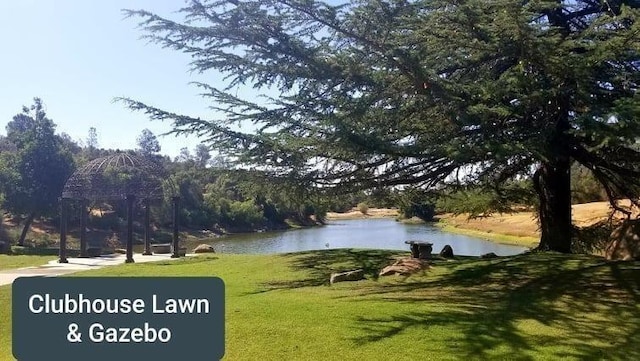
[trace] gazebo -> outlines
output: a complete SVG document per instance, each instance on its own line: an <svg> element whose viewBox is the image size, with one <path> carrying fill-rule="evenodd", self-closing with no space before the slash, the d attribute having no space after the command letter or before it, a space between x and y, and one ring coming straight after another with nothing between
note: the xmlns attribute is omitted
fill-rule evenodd
<svg viewBox="0 0 640 361"><path fill-rule="evenodd" d="M75 171L66 182L60 199L60 240L59 263L68 263L67 256L67 244L66 240L69 206L71 202L80 202L82 210L80 220L80 257L88 257L86 228L87 222L87 209L90 201L126 201L127 211L126 256L126 263L133 263L133 224L135 201L140 199L144 207L144 250L143 255L151 255L150 234L150 205L153 200L162 200L165 195L171 196L173 209L173 253L171 257L179 257L178 232L178 208L179 198L176 194L174 186L164 168L151 158L130 153L119 152L112 155L95 159Z"/></svg>

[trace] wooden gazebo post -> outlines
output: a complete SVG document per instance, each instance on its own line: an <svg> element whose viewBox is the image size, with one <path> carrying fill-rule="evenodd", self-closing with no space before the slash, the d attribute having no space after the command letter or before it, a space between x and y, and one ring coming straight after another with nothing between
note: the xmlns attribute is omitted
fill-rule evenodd
<svg viewBox="0 0 640 361"><path fill-rule="evenodd" d="M59 258L58 263L68 263L67 256L66 247L67 219L67 210L65 198L59 198L60 206L60 235L59 254Z"/></svg>
<svg viewBox="0 0 640 361"><path fill-rule="evenodd" d="M179 249L178 221L179 209L179 203L180 197L174 196L172 197L173 211L173 237L172 241L173 249L173 253L170 258L180 258Z"/></svg>
<svg viewBox="0 0 640 361"><path fill-rule="evenodd" d="M88 257L87 250L87 239L86 235L87 221L87 217L88 199L81 199L81 218L80 216L81 223L80 228L81 226L80 233L80 257Z"/></svg>
<svg viewBox="0 0 640 361"><path fill-rule="evenodd" d="M133 243L133 211L135 196L131 194L126 196L127 210L127 235L126 254L126 258L125 263L134 263L133 254L133 249L132 251Z"/></svg>
<svg viewBox="0 0 640 361"><path fill-rule="evenodd" d="M144 225L144 250L143 255L152 255L150 247L150 202L149 198L145 198L143 202L145 210Z"/></svg>

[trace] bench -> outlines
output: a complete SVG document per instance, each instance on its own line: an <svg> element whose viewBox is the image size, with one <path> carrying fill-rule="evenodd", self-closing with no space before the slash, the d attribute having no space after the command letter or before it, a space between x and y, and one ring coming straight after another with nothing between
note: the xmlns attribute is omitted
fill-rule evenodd
<svg viewBox="0 0 640 361"><path fill-rule="evenodd" d="M164 243L162 244L151 244L150 246L152 253L157 254L167 254L171 253L171 244L169 243Z"/></svg>
<svg viewBox="0 0 640 361"><path fill-rule="evenodd" d="M405 243L410 245L411 255L412 253L412 258L425 259L430 259L432 252L433 248L433 244L428 242L412 241L405 241Z"/></svg>

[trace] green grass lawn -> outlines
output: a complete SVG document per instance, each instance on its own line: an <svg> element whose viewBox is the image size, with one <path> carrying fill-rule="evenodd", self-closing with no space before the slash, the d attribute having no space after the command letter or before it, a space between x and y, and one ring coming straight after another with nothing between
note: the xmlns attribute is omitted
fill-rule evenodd
<svg viewBox="0 0 640 361"><path fill-rule="evenodd" d="M35 266L39 266L43 265L52 260L58 258L55 256L47 256L25 255L8 255L0 254L0 271L25 267Z"/></svg>
<svg viewBox="0 0 640 361"><path fill-rule="evenodd" d="M375 279L372 275L398 252L348 250L328 250L284 255L237 255L221 254L171 262L123 265L82 273L76 276L180 276L217 275L226 283L226 360L415 360L504 359L516 360L601 359L640 360L640 262L611 263L595 257L546 254L518 256L487 260L465 258L450 262L438 261L433 268L420 275ZM0 287L0 350L10 350L10 286ZM340 283L329 287L327 282L331 271L363 267L371 278L365 281ZM9 353L0 355L0 359L12 360Z"/></svg>

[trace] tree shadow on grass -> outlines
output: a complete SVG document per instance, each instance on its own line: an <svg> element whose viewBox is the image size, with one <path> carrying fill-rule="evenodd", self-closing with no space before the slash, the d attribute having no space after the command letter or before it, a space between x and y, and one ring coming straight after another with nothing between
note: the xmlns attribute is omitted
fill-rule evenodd
<svg viewBox="0 0 640 361"><path fill-rule="evenodd" d="M478 359L506 358L527 360L536 358L536 353L543 349L557 358L600 359L640 359L640 312L640 263L614 263L591 257L547 254L535 254L490 260L471 260L439 265L445 272L393 282L383 282L361 289L358 296L415 305L415 311L381 318L362 317L357 320L356 327L367 335L354 340L360 345L391 338L409 330L425 337L424 343L429 341L429 329L442 326L458 330L455 340L451 340L451 351L456 355ZM444 307L429 307L437 304Z"/></svg>
<svg viewBox="0 0 640 361"><path fill-rule="evenodd" d="M288 263L293 270L303 273L305 277L301 279L273 281L262 284L264 288L253 293L261 293L273 290L282 289L292 289L296 288L329 285L331 273L359 269L363 269L367 279L377 279L379 271L398 257L410 255L408 252L381 250L335 249L330 250L302 252L282 254L281 257L287 258Z"/></svg>

